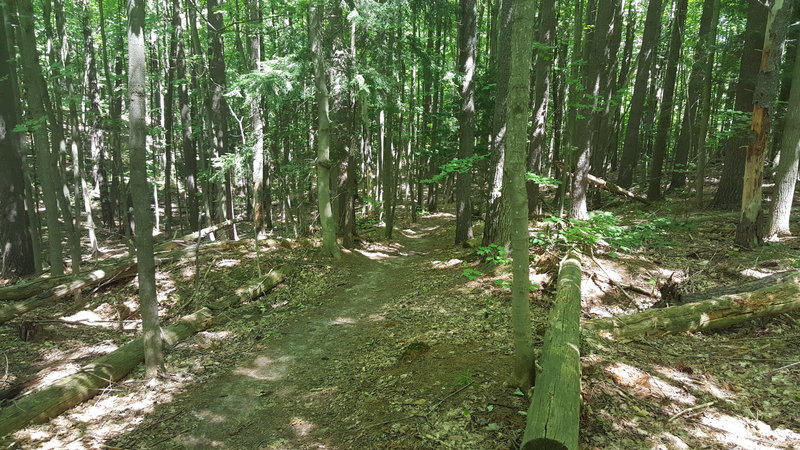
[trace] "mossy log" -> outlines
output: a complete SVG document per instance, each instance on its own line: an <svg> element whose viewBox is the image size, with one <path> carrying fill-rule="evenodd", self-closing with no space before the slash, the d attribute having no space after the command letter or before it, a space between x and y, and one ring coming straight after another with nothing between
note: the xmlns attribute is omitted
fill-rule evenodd
<svg viewBox="0 0 800 450"><path fill-rule="evenodd" d="M538 375L527 417L527 424L522 442L522 449L577 449L579 436L581 366L580 365L580 334L581 288L582 268L579 254L572 253L560 264L555 302L550 315L549 327L544 336L541 365L541 371Z"/></svg>
<svg viewBox="0 0 800 450"><path fill-rule="evenodd" d="M605 190L616 195L622 196L648 205L651 203L646 197L636 194L613 183L589 174L588 176L588 180L590 184L600 189Z"/></svg>
<svg viewBox="0 0 800 450"><path fill-rule="evenodd" d="M272 270L263 278L258 282L252 284L239 289L232 295L210 303L206 306L212 310L217 311L233 307L250 300L261 296L265 294L282 282L297 270L295 266L286 264L278 267Z"/></svg>
<svg viewBox="0 0 800 450"><path fill-rule="evenodd" d="M46 421L93 397L110 384L123 378L144 360L143 338L137 338L116 350L93 361L74 374L66 377L43 389L27 396L0 410L0 438L30 424ZM176 324L162 329L166 345L172 345L198 332L210 327L213 322L213 314L209 309L204 308L192 314L183 317Z"/></svg>
<svg viewBox="0 0 800 450"><path fill-rule="evenodd" d="M625 338L634 336L674 334L687 331L719 329L742 323L753 319L774 316L800 309L800 271L791 271L772 278L770 284L754 283L750 285L751 291L725 294L702 301L660 309L652 309L639 313L623 316L591 320L584 323L584 329L609 338Z"/></svg>

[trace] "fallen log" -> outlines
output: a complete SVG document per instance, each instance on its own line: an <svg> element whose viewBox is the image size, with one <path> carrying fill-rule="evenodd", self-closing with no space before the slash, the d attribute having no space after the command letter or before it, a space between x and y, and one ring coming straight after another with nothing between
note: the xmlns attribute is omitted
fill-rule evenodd
<svg viewBox="0 0 800 450"><path fill-rule="evenodd" d="M129 257L112 262L109 266L100 267L91 272L83 273L76 277L71 274L62 275L57 277L40 278L26 283L0 287L0 301L11 301L27 299L34 297L60 286L70 284L76 280L92 280L95 273L99 271L113 272L135 264L134 259ZM155 252L163 252L173 250L179 247L185 246L214 232L232 226L235 221L229 220L224 222L210 226L199 231L160 244L155 247ZM104 280L94 279L96 285ZM84 287L89 287L93 284L89 284Z"/></svg>
<svg viewBox="0 0 800 450"><path fill-rule="evenodd" d="M297 270L293 265L284 265L270 271L267 275L258 282L248 286L238 289L233 295L214 302L209 303L207 307L212 310L217 311L229 308L261 296L265 294L282 282Z"/></svg>
<svg viewBox="0 0 800 450"><path fill-rule="evenodd" d="M521 446L523 450L541 449L565 449L572 450L578 448L580 407L580 386L581 372L579 347L580 343L581 283L582 273L580 255L571 252L560 265L555 302L550 316L549 327L544 337L541 364L541 372L537 376L535 388L527 416L527 423Z"/></svg>
<svg viewBox="0 0 800 450"><path fill-rule="evenodd" d="M588 180L590 184L600 189L605 190L611 193L631 199L649 205L651 202L646 197L636 194L613 183L589 174L588 176Z"/></svg>
<svg viewBox="0 0 800 450"><path fill-rule="evenodd" d="M73 375L68 376L41 390L28 395L0 410L0 437L10 434L32 423L44 422L93 397L110 384L123 378L144 360L144 354L142 338L137 338L114 351L95 360ZM205 307L194 313L183 317L173 325L163 328L162 333L166 346L172 346L189 337L214 325L228 320L224 314L216 317L210 308ZM251 300L264 294L284 280L292 270L285 266L273 271L266 277L217 303L232 305L236 303Z"/></svg>
<svg viewBox="0 0 800 450"><path fill-rule="evenodd" d="M128 262L128 264L121 265L107 269L99 269L79 275L79 278L73 278L67 282L45 291L24 301L10 304L0 308L0 323L6 322L18 316L50 303L73 293L81 291L89 287L102 285L111 282L134 277L137 273L137 264Z"/></svg>
<svg viewBox="0 0 800 450"><path fill-rule="evenodd" d="M782 282L785 278L793 273L800 273L800 271L787 271L776 273L759 279L731 286L719 287L710 289L700 292L692 293L688 293L681 289L681 284L669 282L660 288L661 292L662 301L652 306L656 307L675 306L698 302L726 295L736 294L758 290Z"/></svg>
<svg viewBox="0 0 800 450"><path fill-rule="evenodd" d="M584 323L584 330L595 332L608 338L622 338L640 335L656 335L673 334L689 331L718 329L742 323L752 319L774 316L800 309L800 271L790 271L773 278L771 283L765 286L761 283L751 284L756 290L721 295L708 299L679 306L674 306L661 309L652 309L639 313L623 316L590 320Z"/></svg>

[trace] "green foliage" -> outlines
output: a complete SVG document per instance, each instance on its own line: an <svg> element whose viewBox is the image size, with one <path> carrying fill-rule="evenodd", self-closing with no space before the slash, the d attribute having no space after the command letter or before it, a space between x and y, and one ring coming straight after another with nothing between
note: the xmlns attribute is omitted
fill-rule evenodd
<svg viewBox="0 0 800 450"><path fill-rule="evenodd" d="M538 232L531 240L533 246L548 248L575 247L586 249L598 246L605 246L615 250L627 252L647 246L670 246L674 244L666 238L668 231L679 230L693 230L697 225L689 222L676 222L666 218L658 218L652 217L644 222L626 226L620 225L619 219L609 212L595 211L590 214L590 220L566 220L559 217L552 217L545 220L548 224L543 231Z"/></svg>
<svg viewBox="0 0 800 450"><path fill-rule="evenodd" d="M469 268L467 268L463 270L462 275L463 276L467 278L471 281L475 281L480 276L484 274L480 271L475 269Z"/></svg>
<svg viewBox="0 0 800 450"><path fill-rule="evenodd" d="M450 161L440 167L441 172L430 179L421 180L421 183L438 183L442 181L452 174L455 173L465 173L472 169L473 165L478 161L485 159L488 155L476 155L466 158L459 159L457 158Z"/></svg>
<svg viewBox="0 0 800 450"><path fill-rule="evenodd" d="M512 260L506 256L509 254L505 247L495 244L491 244L488 246L479 247L476 251L477 255L484 256L486 261L495 265L510 264Z"/></svg>
<svg viewBox="0 0 800 450"><path fill-rule="evenodd" d="M557 186L562 184L562 182L558 180L542 175L536 174L529 171L526 176L528 181L531 181L538 185L543 186Z"/></svg>

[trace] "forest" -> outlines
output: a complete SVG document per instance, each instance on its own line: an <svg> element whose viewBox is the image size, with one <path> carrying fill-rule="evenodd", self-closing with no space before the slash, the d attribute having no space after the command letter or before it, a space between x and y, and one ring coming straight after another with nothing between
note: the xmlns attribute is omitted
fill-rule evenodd
<svg viewBox="0 0 800 450"><path fill-rule="evenodd" d="M800 199L795 198L800 161L800 0L0 0L0 443L7 448L454 449L800 449Z"/></svg>

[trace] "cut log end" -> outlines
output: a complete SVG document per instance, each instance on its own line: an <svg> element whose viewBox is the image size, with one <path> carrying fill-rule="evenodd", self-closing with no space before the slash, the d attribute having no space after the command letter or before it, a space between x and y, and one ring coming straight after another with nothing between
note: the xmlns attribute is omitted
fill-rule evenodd
<svg viewBox="0 0 800 450"><path fill-rule="evenodd" d="M522 448L522 450L569 450L567 446L562 443L552 439L544 438L540 438L530 441L526 442Z"/></svg>

